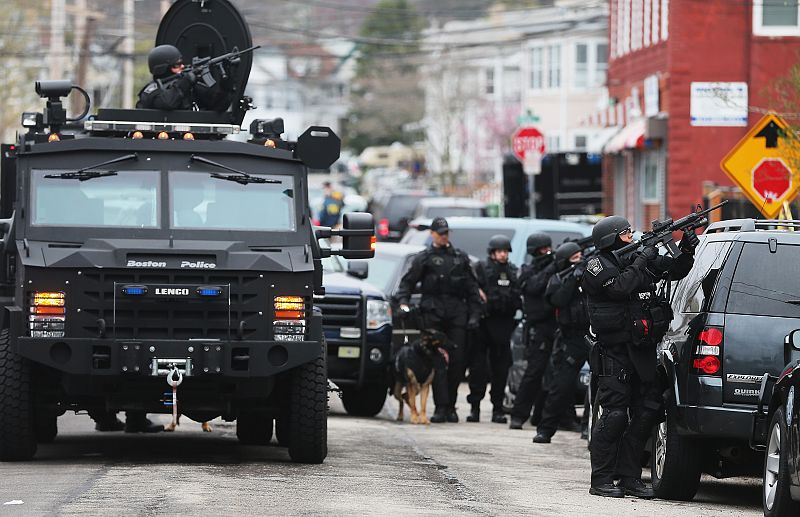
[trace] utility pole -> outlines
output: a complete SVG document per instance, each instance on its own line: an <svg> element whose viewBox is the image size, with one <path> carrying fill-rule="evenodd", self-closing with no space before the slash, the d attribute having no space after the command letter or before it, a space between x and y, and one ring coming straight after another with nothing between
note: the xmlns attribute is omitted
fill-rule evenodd
<svg viewBox="0 0 800 517"><path fill-rule="evenodd" d="M50 48L48 57L49 65L49 70L48 79L62 79L64 71L64 59L66 58L65 39L64 34L66 22L65 4L65 0L51 0Z"/></svg>
<svg viewBox="0 0 800 517"><path fill-rule="evenodd" d="M93 37L96 23L95 17L89 17L86 21L85 28L80 45L80 51L77 70L76 84L86 87L87 74L90 61L90 44ZM84 107L80 105L84 102L83 98L76 95L72 95L70 104L73 114L80 113Z"/></svg>
<svg viewBox="0 0 800 517"><path fill-rule="evenodd" d="M124 55L123 76L122 106L127 109L133 108L133 83L134 79L133 75L134 71L133 61L134 57L134 0L124 0L123 15L123 27L125 38L122 46L122 50Z"/></svg>

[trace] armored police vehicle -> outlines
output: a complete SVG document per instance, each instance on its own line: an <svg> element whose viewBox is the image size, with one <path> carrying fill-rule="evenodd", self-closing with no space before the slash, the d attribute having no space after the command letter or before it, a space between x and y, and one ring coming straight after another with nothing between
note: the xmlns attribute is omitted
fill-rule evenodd
<svg viewBox="0 0 800 517"><path fill-rule="evenodd" d="M342 230L313 227L308 207L307 168L325 168L339 157L339 140L328 127L312 127L295 142L281 141L282 121L255 121L248 142L229 141L224 137L238 132L248 103L243 94L253 56L244 54L234 72L235 99L225 112L103 109L72 132L61 100L78 87L66 81L41 81L35 89L48 102L44 113L25 113L22 120L27 131L16 144L2 146L0 201L0 460L24 460L34 456L38 443L55 439L58 416L68 410L112 413L122 411L179 413L199 422L218 417L237 422L237 435L243 443L266 444L276 432L294 462L321 463L327 455L327 364L320 311L314 307L314 297L323 294L321 260L332 253L317 241L337 234L343 237L342 256L354 258L371 257L374 231L371 214L346 214ZM185 58L216 56L253 46L246 23L227 0L177 0L162 21L155 44L174 44Z"/></svg>

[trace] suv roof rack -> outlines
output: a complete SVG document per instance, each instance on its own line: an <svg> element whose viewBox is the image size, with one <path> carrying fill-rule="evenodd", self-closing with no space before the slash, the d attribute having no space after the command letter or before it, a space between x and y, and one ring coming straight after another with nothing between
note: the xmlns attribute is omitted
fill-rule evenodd
<svg viewBox="0 0 800 517"><path fill-rule="evenodd" d="M748 218L746 219L734 219L721 221L710 224L704 233L706 234L738 231L739 232L749 232L761 230L778 230L789 229L793 230L800 229L800 220L784 220L768 219L770 220Z"/></svg>

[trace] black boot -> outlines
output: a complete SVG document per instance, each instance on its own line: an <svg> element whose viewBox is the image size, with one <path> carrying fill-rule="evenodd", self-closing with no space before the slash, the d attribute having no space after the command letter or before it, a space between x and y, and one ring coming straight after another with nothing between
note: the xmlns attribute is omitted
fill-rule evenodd
<svg viewBox="0 0 800 517"><path fill-rule="evenodd" d="M452 423L457 423L459 422L459 418L455 409L456 408L452 408L448 410L446 417L447 422Z"/></svg>
<svg viewBox="0 0 800 517"><path fill-rule="evenodd" d="M510 421L509 428L512 429L521 430L523 427L524 420L516 417L512 415Z"/></svg>
<svg viewBox="0 0 800 517"><path fill-rule="evenodd" d="M533 438L533 443L540 443L544 444L551 443L551 436L541 432L537 432L537 433Z"/></svg>
<svg viewBox="0 0 800 517"><path fill-rule="evenodd" d="M444 408L436 407L433 415L430 419L430 423L443 423L447 421L447 412Z"/></svg>
<svg viewBox="0 0 800 517"><path fill-rule="evenodd" d="M164 431L164 426L156 424L146 418L146 414L138 412L127 412L126 414L125 433L156 433Z"/></svg>
<svg viewBox="0 0 800 517"><path fill-rule="evenodd" d="M655 497L654 490L639 479L633 478L622 478L617 486L622 489L626 495L630 495L638 498L647 499L651 499Z"/></svg>
<svg viewBox="0 0 800 517"><path fill-rule="evenodd" d="M492 413L492 417L491 421L494 423L499 423L503 424L507 423L507 418L502 410L499 410L495 409Z"/></svg>
<svg viewBox="0 0 800 517"><path fill-rule="evenodd" d="M589 437L588 426L582 426L580 438L583 440L588 440Z"/></svg>
<svg viewBox="0 0 800 517"><path fill-rule="evenodd" d="M591 486L589 490L589 494L594 495L606 497L623 498L625 494L624 490L616 486L612 483L608 483L595 486Z"/></svg>
<svg viewBox="0 0 800 517"><path fill-rule="evenodd" d="M96 421L95 430L102 432L122 431L126 425L118 419L114 410L110 412L106 412L96 413L90 412L90 416Z"/></svg>
<svg viewBox="0 0 800 517"><path fill-rule="evenodd" d="M470 414L466 418L466 422L480 422L480 404L472 404Z"/></svg>

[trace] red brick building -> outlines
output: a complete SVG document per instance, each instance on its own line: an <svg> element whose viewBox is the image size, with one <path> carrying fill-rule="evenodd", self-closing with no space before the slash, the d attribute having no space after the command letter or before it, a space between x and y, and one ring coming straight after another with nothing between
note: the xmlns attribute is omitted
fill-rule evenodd
<svg viewBox="0 0 800 517"><path fill-rule="evenodd" d="M646 229L655 217L684 215L695 204L702 202L704 181L733 185L719 167L720 160L761 116L764 110L781 108L769 97L769 87L800 59L800 16L797 2L727 0L610 0L608 89L610 106L592 119L595 124L617 126L621 129L604 146L604 212L626 215L637 228Z"/></svg>

